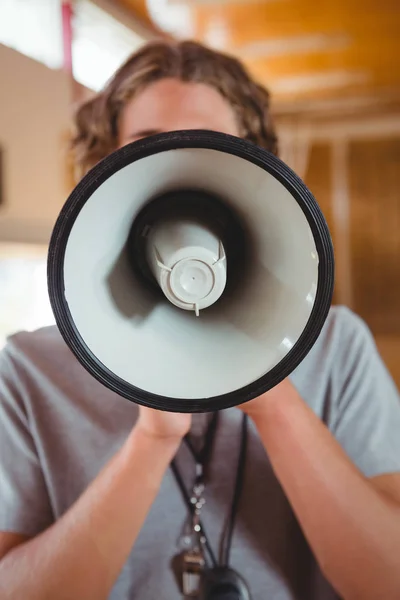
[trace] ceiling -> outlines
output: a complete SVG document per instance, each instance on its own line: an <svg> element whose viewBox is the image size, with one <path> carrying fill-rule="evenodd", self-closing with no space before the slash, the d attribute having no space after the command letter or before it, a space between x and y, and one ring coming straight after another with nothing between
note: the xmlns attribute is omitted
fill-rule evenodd
<svg viewBox="0 0 400 600"><path fill-rule="evenodd" d="M351 111L400 107L400 0L278 0L117 0L149 26L179 38L195 38L219 49L231 52L243 59L253 74L271 90L276 106L281 112L322 110Z"/></svg>

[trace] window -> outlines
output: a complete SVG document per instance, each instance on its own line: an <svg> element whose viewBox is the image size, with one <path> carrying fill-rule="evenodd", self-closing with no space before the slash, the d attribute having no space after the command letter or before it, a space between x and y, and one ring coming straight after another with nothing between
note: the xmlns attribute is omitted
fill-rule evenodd
<svg viewBox="0 0 400 600"><path fill-rule="evenodd" d="M74 77L81 84L96 91L100 89L124 60L144 43L142 36L123 24L94 3L87 0L77 0L74 6L74 18L73 23L74 37L72 50L74 66ZM61 69L63 64L61 0L1 0L0 9L0 42L54 69Z"/></svg>
<svg viewBox="0 0 400 600"><path fill-rule="evenodd" d="M23 330L28 331L53 324L54 320L47 292L46 278L47 258L47 247L17 244L0 243L0 349L4 346L7 336L15 332Z"/></svg>

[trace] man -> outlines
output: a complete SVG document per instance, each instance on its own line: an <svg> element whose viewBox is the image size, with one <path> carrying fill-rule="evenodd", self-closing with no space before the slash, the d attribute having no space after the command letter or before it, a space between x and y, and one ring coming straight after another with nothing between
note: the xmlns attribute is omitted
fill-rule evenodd
<svg viewBox="0 0 400 600"><path fill-rule="evenodd" d="M183 575L176 566L176 557L193 548L186 527L189 513L184 495L193 482L196 467L189 447L200 446L210 421L209 415L178 415L139 408L108 391L90 377L71 354L54 327L13 336L1 356L0 399L0 597L15 599L174 599L180 596L177 579ZM219 416L208 465L202 520L216 565L221 535L230 516L237 472L243 413L249 417L244 482L233 535L223 565L236 570L247 584L253 599L284 600L295 599L396 600L400 595L400 570L397 565L400 542L400 411L398 395L364 323L344 307L332 309L317 343L292 376L268 393L236 409L224 410ZM74 148L77 169L81 174L114 149L154 133L182 129L209 129L242 136L276 153L276 139L270 117L268 93L250 78L240 62L190 42L171 44L162 42L146 46L120 69L105 89L77 112ZM180 442L190 430L189 444Z"/></svg>

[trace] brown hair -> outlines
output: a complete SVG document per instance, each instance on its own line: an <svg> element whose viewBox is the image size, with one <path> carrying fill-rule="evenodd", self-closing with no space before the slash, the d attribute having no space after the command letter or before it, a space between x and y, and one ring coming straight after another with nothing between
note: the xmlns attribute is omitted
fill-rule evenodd
<svg viewBox="0 0 400 600"><path fill-rule="evenodd" d="M156 41L144 46L121 66L102 91L80 107L75 116L75 125L76 129L72 142L72 156L77 176L80 177L99 161L116 148L119 116L124 105L146 86L163 78L176 78L185 82L205 83L215 88L232 106L236 114L241 136L272 152L277 155L277 140L270 113L270 97L268 91L253 80L241 62L232 57L210 49L198 43L190 41L178 42Z"/></svg>

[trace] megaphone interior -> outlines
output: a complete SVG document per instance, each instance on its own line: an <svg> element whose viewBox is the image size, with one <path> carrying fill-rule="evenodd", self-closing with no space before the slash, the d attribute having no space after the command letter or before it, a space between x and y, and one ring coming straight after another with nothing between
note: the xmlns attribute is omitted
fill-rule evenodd
<svg viewBox="0 0 400 600"><path fill-rule="evenodd" d="M334 271L333 247L327 225L315 198L295 173L277 157L245 140L217 132L201 131L181 131L156 135L120 148L97 164L74 189L60 213L50 240L48 259L48 290L59 333L85 369L106 387L129 400L149 407L176 412L207 412L235 406L259 396L281 382L300 364L316 341L327 316L332 298Z"/></svg>

